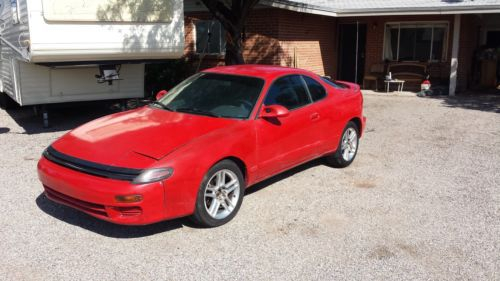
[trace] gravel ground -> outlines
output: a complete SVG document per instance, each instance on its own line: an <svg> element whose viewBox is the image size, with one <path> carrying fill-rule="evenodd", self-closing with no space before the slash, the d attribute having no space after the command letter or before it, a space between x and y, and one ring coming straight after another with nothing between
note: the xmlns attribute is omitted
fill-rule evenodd
<svg viewBox="0 0 500 281"><path fill-rule="evenodd" d="M331 169L318 161L313 161L249 189L239 213L231 223L215 229L198 229L183 219L142 227L128 227L109 224L68 208L51 203L43 195L36 173L36 163L43 149L54 140L76 125L109 112L100 107L63 108L52 111L53 128L44 129L29 109L0 111L0 189L2 201L2 212L0 216L0 280L124 280L139 279L154 280L343 280L500 280L500 172L500 98L471 98L449 99L372 95L366 94L365 102L368 127L353 165L345 169Z"/></svg>

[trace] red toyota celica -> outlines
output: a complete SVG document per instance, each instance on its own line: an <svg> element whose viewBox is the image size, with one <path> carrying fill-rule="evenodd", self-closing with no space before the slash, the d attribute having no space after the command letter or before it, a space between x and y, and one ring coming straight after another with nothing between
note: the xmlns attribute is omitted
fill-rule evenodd
<svg viewBox="0 0 500 281"><path fill-rule="evenodd" d="M322 157L333 167L346 167L354 160L366 119L362 113L363 99L358 85L343 82L334 82L304 70L272 66L244 65L212 68L193 75L150 104L140 108L103 117L83 125L69 132L48 147L38 163L38 173L47 197L56 202L75 208L100 219L120 224L142 225L189 215L200 225L211 227L222 225L234 218L242 203L245 188L307 161Z"/></svg>

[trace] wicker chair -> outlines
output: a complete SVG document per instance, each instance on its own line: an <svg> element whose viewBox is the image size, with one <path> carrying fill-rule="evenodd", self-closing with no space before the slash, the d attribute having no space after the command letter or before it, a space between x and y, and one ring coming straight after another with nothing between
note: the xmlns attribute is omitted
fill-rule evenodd
<svg viewBox="0 0 500 281"><path fill-rule="evenodd" d="M402 62L395 63L389 64L387 72L391 72L394 79L398 79L403 80L409 83L413 87L411 88L419 89L420 85L422 81L429 78L429 75L427 71L427 64L418 63Z"/></svg>
<svg viewBox="0 0 500 281"><path fill-rule="evenodd" d="M375 82L375 90L378 91L378 81L382 81L384 77L384 64L372 64L370 68L370 72L369 74L364 76L363 81L363 89L366 89L365 84L366 82L373 81Z"/></svg>

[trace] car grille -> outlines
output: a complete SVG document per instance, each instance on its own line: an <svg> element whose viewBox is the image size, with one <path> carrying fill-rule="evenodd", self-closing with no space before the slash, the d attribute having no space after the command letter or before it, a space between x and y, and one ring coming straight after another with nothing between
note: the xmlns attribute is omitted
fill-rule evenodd
<svg viewBox="0 0 500 281"><path fill-rule="evenodd" d="M44 185L45 191L48 198L52 200L69 206L82 211L99 216L108 217L106 210L104 205L97 204L88 202L74 198L56 191Z"/></svg>
<svg viewBox="0 0 500 281"><path fill-rule="evenodd" d="M89 174L96 176L107 178L127 181L131 181L143 172L143 170L139 169L124 168L120 167L105 165L92 162L76 158L62 153L57 151L51 145L43 152L43 156L50 161L65 167L81 172Z"/></svg>

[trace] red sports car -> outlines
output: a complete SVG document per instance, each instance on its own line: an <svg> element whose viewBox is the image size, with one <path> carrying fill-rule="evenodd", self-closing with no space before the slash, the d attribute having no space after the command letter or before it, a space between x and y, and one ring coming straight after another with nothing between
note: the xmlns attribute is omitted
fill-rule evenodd
<svg viewBox="0 0 500 281"><path fill-rule="evenodd" d="M57 140L46 149L38 164L38 173L47 197L56 202L70 206L98 218L118 224L146 224L189 215L199 224L210 227L222 225L234 218L242 203L245 188L314 158L323 157L334 167L346 167L354 160L366 120L362 113L363 101L359 86L344 82L334 82L304 70L272 66L244 65L212 68L195 74L169 91L162 91L155 102L140 108L103 117L78 127Z"/></svg>

